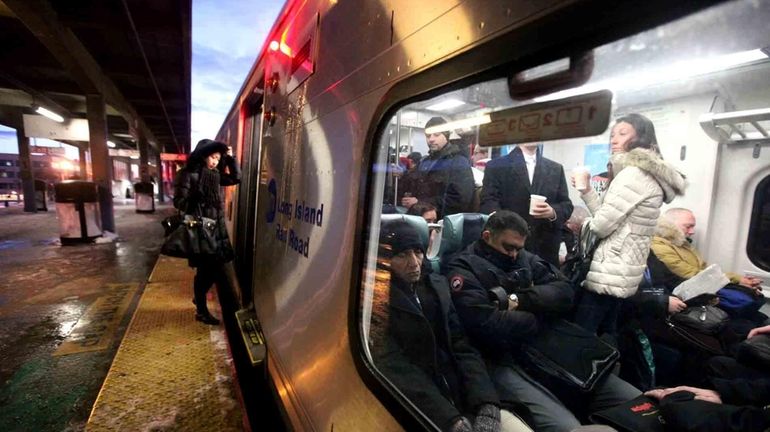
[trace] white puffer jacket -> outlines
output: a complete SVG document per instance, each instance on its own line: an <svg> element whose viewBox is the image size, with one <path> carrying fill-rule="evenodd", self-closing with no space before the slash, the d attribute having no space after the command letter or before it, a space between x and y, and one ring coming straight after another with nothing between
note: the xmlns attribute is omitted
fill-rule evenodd
<svg viewBox="0 0 770 432"><path fill-rule="evenodd" d="M655 233L661 205L672 201L676 195L682 195L686 186L684 176L654 152L638 148L626 153L613 155L611 161L615 177L601 200L593 189L582 197L593 216L589 226L601 240L594 254L584 285L586 289L597 293L625 299L635 293L642 278L650 248L651 240Z"/></svg>

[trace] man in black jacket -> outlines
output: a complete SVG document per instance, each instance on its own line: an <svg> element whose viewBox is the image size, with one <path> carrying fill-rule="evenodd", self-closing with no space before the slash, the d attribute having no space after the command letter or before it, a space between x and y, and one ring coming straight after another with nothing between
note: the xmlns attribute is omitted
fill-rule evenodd
<svg viewBox="0 0 770 432"><path fill-rule="evenodd" d="M549 318L567 313L572 307L572 287L554 266L535 255L523 250L528 232L526 221L511 211L502 210L491 215L482 233L482 238L472 244L449 264L448 276L454 304L471 341L478 347L489 362L492 379L503 402L511 401L523 403L529 410L534 422L533 427L539 431L570 431L580 426L580 422L565 405L575 406L587 402L584 414L611 407L632 399L640 394L638 390L611 374L590 393L579 395L580 401L563 400L570 395L567 389L547 388L529 375L519 366L515 356L523 342L537 336L543 322Z"/></svg>
<svg viewBox="0 0 770 432"><path fill-rule="evenodd" d="M415 228L401 219L383 225L380 238L380 260L390 264L389 278L377 282L387 284L386 289L374 289L370 343L374 365L435 424L443 430L459 432L531 431L526 425L510 413L503 412L503 429L498 398L481 356L467 341L452 304L446 279L438 274L430 274L424 255L424 247Z"/></svg>
<svg viewBox="0 0 770 432"><path fill-rule="evenodd" d="M471 168L470 162L457 145L449 142L450 130L442 126L448 122L440 117L433 117L426 123L425 127L429 150L429 155L422 159L417 168L415 179L406 185L401 204L408 208L420 201L432 204L437 210L439 220L447 215L469 211L473 197L475 185ZM409 191L406 187L414 189Z"/></svg>
<svg viewBox="0 0 770 432"><path fill-rule="evenodd" d="M486 166L481 195L480 212L488 214L501 209L510 210L525 218L532 230L524 248L554 265L559 266L558 254L561 241L561 228L573 212L573 205L569 198L566 180L562 165L537 154L537 146L527 145L519 145L507 155L489 161ZM530 215L530 194L545 196L547 201L536 206Z"/></svg>

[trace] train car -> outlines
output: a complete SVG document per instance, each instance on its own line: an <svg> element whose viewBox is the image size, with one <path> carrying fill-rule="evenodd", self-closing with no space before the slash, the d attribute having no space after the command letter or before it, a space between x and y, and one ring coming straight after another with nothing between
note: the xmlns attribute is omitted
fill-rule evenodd
<svg viewBox="0 0 770 432"><path fill-rule="evenodd" d="M231 145L243 171L243 183L227 196L227 219L237 255L235 298L259 324L266 347L266 368L289 427L298 430L362 430L437 429L426 414L379 371L370 351L371 320L381 278L378 268L378 236L382 213L399 212L399 162L412 152L427 153L425 123L437 116L449 122L448 138L469 157L475 152L487 159L505 155L515 144L538 143L540 153L570 170L577 165L588 166L594 175L605 171L612 120L626 113L642 113L654 122L662 156L687 176L687 192L666 206L691 208L698 219L694 242L708 263L718 263L723 269L764 278L765 294L770 287L770 30L770 1L650 1L631 4L608 1L433 0L420 2L400 0L291 0L284 6L217 137ZM571 188L571 201L580 206L580 196ZM593 184L600 191L603 179L596 175Z"/></svg>

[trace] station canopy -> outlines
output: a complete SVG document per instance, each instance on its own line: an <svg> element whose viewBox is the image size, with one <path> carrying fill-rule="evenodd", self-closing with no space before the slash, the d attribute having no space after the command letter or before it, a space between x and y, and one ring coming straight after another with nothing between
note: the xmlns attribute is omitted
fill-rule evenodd
<svg viewBox="0 0 770 432"><path fill-rule="evenodd" d="M187 153L190 145L191 0L0 0L0 120L0 124L18 129L24 114L33 115L40 106L65 117L65 123L71 119L86 119L86 95L101 95L106 105L108 136L120 148L136 148L136 140L142 136L156 152ZM88 142L59 140L84 148Z"/></svg>

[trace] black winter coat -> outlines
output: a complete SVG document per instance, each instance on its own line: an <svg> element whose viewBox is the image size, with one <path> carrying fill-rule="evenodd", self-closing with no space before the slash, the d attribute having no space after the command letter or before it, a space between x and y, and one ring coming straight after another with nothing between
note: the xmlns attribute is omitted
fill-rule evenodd
<svg viewBox="0 0 770 432"><path fill-rule="evenodd" d="M216 236L220 250L220 261L225 262L232 260L232 251L224 219L224 214L221 205L217 207L205 205L199 185L200 176L203 169L207 169L199 159L191 159L189 163L177 173L174 184L175 188L173 203L175 208L186 214L198 215L212 219L217 220ZM228 186L240 184L241 175L238 165L233 157L225 155L221 160L217 168L220 174L220 186ZM199 267L201 263L196 259L191 258L187 261L191 267Z"/></svg>
<svg viewBox="0 0 770 432"><path fill-rule="evenodd" d="M523 342L537 334L544 318L567 313L572 308L573 292L571 285L555 267L539 257L524 250L520 251L515 261L491 248L482 240L478 240L451 261L448 267L448 272L453 301L461 321L473 343L490 359L503 360ZM520 302L518 308L512 311L502 310L491 300L484 280L490 280L483 272L493 275L508 294L516 293Z"/></svg>
<svg viewBox="0 0 770 432"><path fill-rule="evenodd" d="M448 143L442 150L430 154L422 159L415 173L415 179L409 182L412 190L403 189L404 192L409 192L421 202L428 202L436 207L439 220L447 215L469 211L472 202L475 184L469 159L463 155L459 147L453 143Z"/></svg>
<svg viewBox="0 0 770 432"><path fill-rule="evenodd" d="M770 379L757 379L753 380L741 379L730 380L714 379L713 384L721 399L724 404L717 404L693 399L691 392L676 392L662 399L660 406L662 415L666 421L667 429L685 432L733 432L766 431L770 426Z"/></svg>
<svg viewBox="0 0 770 432"><path fill-rule="evenodd" d="M420 297L421 307L407 288L393 280L391 284L387 308L373 307L371 348L374 364L399 390L437 425L445 430L461 415L472 416L481 404L499 404L497 395L480 354L469 343L461 326L451 300L446 279L441 275L431 274L422 279L429 295ZM429 322L422 310L434 310L441 318L440 322ZM460 386L454 389L450 382Z"/></svg>
<svg viewBox="0 0 770 432"><path fill-rule="evenodd" d="M573 205L570 199L564 172L562 165L543 157L538 157L531 186L524 157L520 148L516 147L508 155L491 160L486 165L480 201L480 212L488 214L501 209L509 210L515 212L524 218L532 229L524 248L558 267L558 255L561 239L561 228L572 213ZM556 218L553 222L546 219L535 219L529 215L530 197L531 193L547 197L547 203L555 210Z"/></svg>

